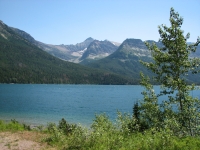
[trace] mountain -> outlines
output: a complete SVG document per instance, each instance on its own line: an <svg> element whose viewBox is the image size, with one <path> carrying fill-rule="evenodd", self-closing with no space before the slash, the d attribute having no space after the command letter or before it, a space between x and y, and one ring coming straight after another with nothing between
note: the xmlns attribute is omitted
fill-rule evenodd
<svg viewBox="0 0 200 150"><path fill-rule="evenodd" d="M65 45L67 48L74 52L76 52L82 50L83 50L89 46L94 40L94 39L90 37L88 38L83 42L75 44L77 45L71 45L73 44L69 45Z"/></svg>
<svg viewBox="0 0 200 150"><path fill-rule="evenodd" d="M37 44L37 41L29 34L22 30L20 30L16 28L10 27L10 29L11 29L17 33L19 35L28 41L34 44ZM2 21L2 23L3 23L3 22Z"/></svg>
<svg viewBox="0 0 200 150"><path fill-rule="evenodd" d="M1 21L0 22L0 79L0 83L59 83L82 84L134 84L133 80L128 79L115 74L111 73L107 71L102 71L95 69L93 69L69 62L63 61L53 56L42 50L30 41L31 40L35 41L31 36L22 31L17 34L16 30L8 26Z"/></svg>
<svg viewBox="0 0 200 150"><path fill-rule="evenodd" d="M155 75L140 63L140 60L148 62L152 61L152 58L150 52L147 48L143 41L139 39L126 39L119 47L116 51L107 57L97 61L86 64L84 65L91 67L105 70L125 76L137 80L139 84L140 74L140 72L142 72L146 75L151 76ZM188 82L195 82L199 84L200 83L199 79L200 75L194 75L188 77ZM161 42L157 42L150 40L146 42L152 43L154 42L158 47L162 47L163 46Z"/></svg>
<svg viewBox="0 0 200 150"><path fill-rule="evenodd" d="M29 34L24 31L21 30L16 28L10 27L12 30L25 39L38 47L43 50L54 56L59 58L65 60L72 62L77 62L77 59L79 59L92 41L94 41L94 39L90 37L88 38L84 41L80 43L78 43L74 45L73 44L69 45L63 45L65 44L57 45L47 44L40 42L36 40Z"/></svg>
<svg viewBox="0 0 200 150"><path fill-rule="evenodd" d="M47 49L44 49L42 46L42 49L46 51L54 56L55 56L61 59L72 62L78 63L79 61L79 59L85 51L91 42L95 40L94 39L90 37L88 38L84 41L80 43L78 43L74 45L73 44L69 45L63 45L65 44L59 45L47 45L51 48Z"/></svg>
<svg viewBox="0 0 200 150"><path fill-rule="evenodd" d="M91 60L97 60L105 57L108 56L117 50L118 46L114 45L114 44L107 40L102 41L94 40L94 41L90 43L91 44L87 47L86 51L85 51L80 59L80 61L86 60L90 61Z"/></svg>
<svg viewBox="0 0 200 150"><path fill-rule="evenodd" d="M67 61L78 63L82 62L83 64L91 61L94 60L103 58L109 55L115 51L118 47L121 44L116 42L111 42L107 40L103 41L94 40L94 39L90 37L88 38L84 41L80 43L78 43L74 45L72 44L68 45L60 44L62 45L57 45L47 44L37 41L29 34L24 31L21 30L16 28L10 28L19 35L26 39L28 41L45 51L54 56Z"/></svg>
<svg viewBox="0 0 200 150"><path fill-rule="evenodd" d="M119 46L120 43L112 42L106 40L104 41L100 41L89 38L83 42L72 45L53 45L47 44L37 41L29 34L19 29L9 27L0 20L0 45L1 43L0 52L0 69L1 76L0 83L6 82L7 83L13 82L22 83L83 83L106 84L138 84L140 79L139 72L143 72L147 75L152 76L153 74L139 62L139 60L152 61L151 55L149 51L142 40L138 39L127 39ZM200 75L192 75L194 76L189 76L188 81L193 81L200 84ZM192 53L189 57L200 57L200 46L198 46L196 53ZM78 63L80 62L87 67L85 67L68 62L65 62L60 59ZM149 43L155 42L157 46L162 47L162 43L149 40ZM99 59L104 56L106 58ZM47 52L52 55L47 55ZM52 56L60 58L58 59ZM134 80L130 80L131 77Z"/></svg>
<svg viewBox="0 0 200 150"><path fill-rule="evenodd" d="M87 64L86 65L90 67L107 70L118 74L132 78L137 80L139 84L140 74L139 76L140 71L144 72L146 74L151 74L139 61L140 59L144 60L149 61L151 60L151 56L150 53L142 40L138 39L126 39L119 47L116 51L107 57L97 61Z"/></svg>

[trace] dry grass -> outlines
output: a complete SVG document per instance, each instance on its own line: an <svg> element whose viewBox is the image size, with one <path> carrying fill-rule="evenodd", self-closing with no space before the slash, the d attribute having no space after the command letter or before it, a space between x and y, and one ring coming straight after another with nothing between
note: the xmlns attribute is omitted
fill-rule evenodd
<svg viewBox="0 0 200 150"><path fill-rule="evenodd" d="M41 142L43 138L45 138L46 135L38 132L30 131L20 131L16 132L0 132L0 150L53 150L57 149L50 146L43 142Z"/></svg>

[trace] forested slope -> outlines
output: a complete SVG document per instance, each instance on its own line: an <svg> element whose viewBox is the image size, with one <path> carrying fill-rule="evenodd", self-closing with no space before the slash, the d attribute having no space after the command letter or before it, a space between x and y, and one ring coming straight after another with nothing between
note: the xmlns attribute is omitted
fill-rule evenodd
<svg viewBox="0 0 200 150"><path fill-rule="evenodd" d="M25 39L23 38L2 22L0 22L0 83L59 83L82 84L132 84L133 82L118 75L104 71L100 71L96 69L92 69L76 64L64 61L61 60L45 52L34 45Z"/></svg>

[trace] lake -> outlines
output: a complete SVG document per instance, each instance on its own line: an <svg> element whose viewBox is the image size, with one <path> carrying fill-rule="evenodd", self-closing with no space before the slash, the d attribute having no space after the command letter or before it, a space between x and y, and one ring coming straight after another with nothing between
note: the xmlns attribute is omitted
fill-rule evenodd
<svg viewBox="0 0 200 150"><path fill-rule="evenodd" d="M76 85L54 84L0 84L0 120L8 120L15 119L21 122L38 125L45 125L50 122L58 123L58 121L64 118L71 123L75 123L80 124L84 126L89 126L92 122L95 117L95 114L105 113L109 116L111 120L115 120L117 116L117 111L124 113L132 114L132 109L135 102L142 98L141 92L144 91L142 87L138 85ZM199 98L200 98L200 94L199 91L194 91L190 94ZM155 91L159 93L159 86L155 86Z"/></svg>

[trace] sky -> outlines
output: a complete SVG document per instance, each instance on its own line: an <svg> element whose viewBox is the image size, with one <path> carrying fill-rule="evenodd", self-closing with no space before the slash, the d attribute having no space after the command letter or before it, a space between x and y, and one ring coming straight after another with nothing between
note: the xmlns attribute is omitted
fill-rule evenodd
<svg viewBox="0 0 200 150"><path fill-rule="evenodd" d="M144 41L147 40L159 41L158 25L165 24L170 27L169 18L171 6L184 18L184 21L181 29L184 30L184 35L190 32L190 38L187 42L196 42L198 36L200 36L200 0L0 0L0 20L9 26L20 29L30 34L34 39L44 43L57 45L62 44L74 44L79 43L90 37L99 40L108 40L121 43L128 38L140 39Z"/></svg>

